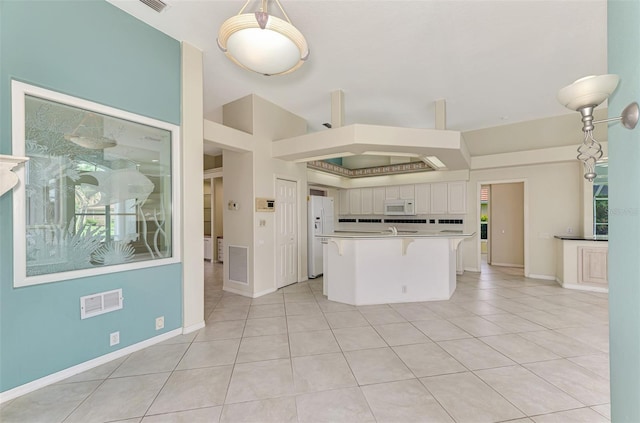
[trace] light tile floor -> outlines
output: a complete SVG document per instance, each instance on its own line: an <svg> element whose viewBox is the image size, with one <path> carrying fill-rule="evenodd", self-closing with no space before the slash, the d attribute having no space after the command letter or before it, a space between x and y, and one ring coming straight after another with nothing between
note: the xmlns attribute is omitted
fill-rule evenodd
<svg viewBox="0 0 640 423"><path fill-rule="evenodd" d="M458 278L458 289L450 301L355 307L329 301L322 294L322 279L296 284L254 300L222 291L221 264L206 265L205 301L206 327L196 333L179 336L6 403L0 409L2 423L19 422L128 422L132 423L201 422L497 422L609 422L608 317L607 295L561 289L553 282L524 278L520 269L484 267L482 274L466 273Z"/></svg>

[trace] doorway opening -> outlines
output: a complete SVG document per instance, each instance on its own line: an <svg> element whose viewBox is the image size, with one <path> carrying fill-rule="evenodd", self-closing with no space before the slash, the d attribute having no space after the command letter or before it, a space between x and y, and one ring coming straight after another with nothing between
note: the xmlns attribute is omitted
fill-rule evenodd
<svg viewBox="0 0 640 423"><path fill-rule="evenodd" d="M204 214L203 226L204 248L204 257L206 261L213 262L224 262L223 233L223 184L222 169L206 170L203 176L203 198Z"/></svg>
<svg viewBox="0 0 640 423"><path fill-rule="evenodd" d="M526 201L526 180L512 180L508 181L487 181L478 183L478 196L479 226L477 231L480 235L478 239L478 261L481 273L492 273L492 266L499 266L504 271L506 267L514 270L510 271L524 276L528 275L527 245L528 233L528 217Z"/></svg>

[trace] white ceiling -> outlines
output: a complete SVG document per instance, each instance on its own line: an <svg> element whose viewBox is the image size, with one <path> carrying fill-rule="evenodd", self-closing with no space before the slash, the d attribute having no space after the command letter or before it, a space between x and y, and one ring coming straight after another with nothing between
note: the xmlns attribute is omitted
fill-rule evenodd
<svg viewBox="0 0 640 423"><path fill-rule="evenodd" d="M244 1L194 0L166 0L171 6L159 14L136 0L108 0L115 5L178 40L190 43L204 52L205 118L221 122L221 106L252 92L306 119L311 131L327 130L321 124L330 121L330 92L339 89L344 91L345 124L357 123L422 128L434 128L435 99L447 99L447 129L469 131L573 113L556 102L557 90L582 76L607 73L606 0L424 0L407 1L281 0L292 22L306 36L311 54L307 63L290 75L266 77L241 69L229 61L216 45L217 32L222 22L239 11ZM579 143L580 133L573 139Z"/></svg>

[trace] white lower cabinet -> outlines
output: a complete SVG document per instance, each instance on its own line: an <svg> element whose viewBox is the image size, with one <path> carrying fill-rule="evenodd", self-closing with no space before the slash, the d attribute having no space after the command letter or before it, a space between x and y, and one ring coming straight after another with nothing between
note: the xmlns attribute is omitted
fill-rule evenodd
<svg viewBox="0 0 640 423"><path fill-rule="evenodd" d="M224 260L224 242L222 237L218 237L217 239L218 249L217 255L217 259L219 262L223 262Z"/></svg>
<svg viewBox="0 0 640 423"><path fill-rule="evenodd" d="M597 285L608 286L608 248L590 247L578 247L578 284Z"/></svg>
<svg viewBox="0 0 640 423"><path fill-rule="evenodd" d="M204 260L208 260L209 261L213 260L213 246L212 239L209 237L205 237L204 240Z"/></svg>

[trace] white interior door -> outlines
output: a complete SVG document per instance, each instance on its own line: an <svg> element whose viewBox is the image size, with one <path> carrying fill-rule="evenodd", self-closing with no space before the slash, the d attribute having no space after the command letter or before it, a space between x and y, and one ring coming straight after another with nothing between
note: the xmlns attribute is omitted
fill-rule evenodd
<svg viewBox="0 0 640 423"><path fill-rule="evenodd" d="M297 282L298 237L297 218L297 182L277 178L276 184L276 280L278 288Z"/></svg>

